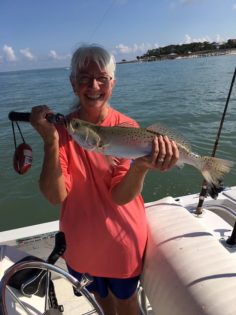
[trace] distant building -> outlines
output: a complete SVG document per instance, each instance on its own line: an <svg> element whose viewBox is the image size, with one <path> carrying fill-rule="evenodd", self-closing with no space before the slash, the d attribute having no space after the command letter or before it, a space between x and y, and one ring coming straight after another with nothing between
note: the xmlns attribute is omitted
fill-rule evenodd
<svg viewBox="0 0 236 315"><path fill-rule="evenodd" d="M177 53L172 53L168 54L167 58L168 56L168 59L175 59L179 56L178 55Z"/></svg>
<svg viewBox="0 0 236 315"><path fill-rule="evenodd" d="M212 44L217 50L220 49L220 43L217 42L213 42Z"/></svg>

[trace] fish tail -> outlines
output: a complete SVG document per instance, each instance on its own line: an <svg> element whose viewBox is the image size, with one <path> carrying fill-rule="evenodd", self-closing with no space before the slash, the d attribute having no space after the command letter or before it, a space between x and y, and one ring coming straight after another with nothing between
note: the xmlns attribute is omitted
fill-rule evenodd
<svg viewBox="0 0 236 315"><path fill-rule="evenodd" d="M200 163L199 168L203 176L209 185L214 185L218 187L222 181L224 176L228 173L234 164L234 162L227 160L216 158L214 157L204 156L200 158Z"/></svg>

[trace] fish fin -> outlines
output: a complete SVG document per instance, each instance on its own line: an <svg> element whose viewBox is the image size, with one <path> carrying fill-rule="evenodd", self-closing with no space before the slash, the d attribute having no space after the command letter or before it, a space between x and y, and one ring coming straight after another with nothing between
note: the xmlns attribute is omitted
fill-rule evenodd
<svg viewBox="0 0 236 315"><path fill-rule="evenodd" d="M191 146L187 139L183 136L175 131L171 129L163 124L157 123L159 124L154 124L146 128L147 131L158 134L159 135L165 135L170 139L178 143L183 145L187 150L191 151Z"/></svg>
<svg viewBox="0 0 236 315"><path fill-rule="evenodd" d="M209 186L208 186L207 190L208 196L209 194L211 198L216 200L220 192L221 193L225 188L225 187L223 183L224 182L219 182L219 184L220 185L216 186L213 184Z"/></svg>
<svg viewBox="0 0 236 315"><path fill-rule="evenodd" d="M203 176L209 185L214 185L218 188L221 182L222 182L223 178L230 170L233 167L234 163L233 161L226 160L213 157L203 156L200 160L200 164L199 168L202 173Z"/></svg>
<svg viewBox="0 0 236 315"><path fill-rule="evenodd" d="M120 160L122 159L109 155L105 155L104 157L108 165L113 167L117 167L120 163Z"/></svg>
<svg viewBox="0 0 236 315"><path fill-rule="evenodd" d="M105 155L104 157L109 167L110 166L115 166L114 160L112 156L110 155Z"/></svg>
<svg viewBox="0 0 236 315"><path fill-rule="evenodd" d="M99 144L96 149L97 149L98 152L103 154L106 155L106 147L107 149L110 145L110 143L105 144L101 141L100 140Z"/></svg>
<svg viewBox="0 0 236 315"><path fill-rule="evenodd" d="M184 166L184 163L183 163L179 161L178 160L175 166L179 169L181 170Z"/></svg>

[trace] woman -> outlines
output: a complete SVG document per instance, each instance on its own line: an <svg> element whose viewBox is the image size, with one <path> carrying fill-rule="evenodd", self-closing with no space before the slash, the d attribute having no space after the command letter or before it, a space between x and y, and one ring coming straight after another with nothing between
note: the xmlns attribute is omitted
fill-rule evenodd
<svg viewBox="0 0 236 315"><path fill-rule="evenodd" d="M176 144L166 137L157 137L153 143L153 153L149 156L137 159L131 164L129 160L114 157L110 158L97 153L85 150L72 140L64 127L56 127L46 121L45 117L50 111L47 105L33 107L31 115L31 123L43 138L44 144L44 160L39 182L40 188L45 197L53 204L62 204L60 219L60 228L65 234L67 246L65 258L70 273L79 279L82 273L88 273L93 276L94 280L89 289L94 295L106 315L139 315L136 291L137 285L142 269L142 263L147 237L147 230L144 205L141 195L144 180L148 170L153 169L164 171L173 167L178 159L179 154ZM89 45L80 47L76 50L72 58L70 79L73 90L79 101L78 107L68 117L74 117L103 126L113 126L125 123L137 127L137 123L132 119L111 108L109 102L115 83L115 59L101 46Z"/></svg>

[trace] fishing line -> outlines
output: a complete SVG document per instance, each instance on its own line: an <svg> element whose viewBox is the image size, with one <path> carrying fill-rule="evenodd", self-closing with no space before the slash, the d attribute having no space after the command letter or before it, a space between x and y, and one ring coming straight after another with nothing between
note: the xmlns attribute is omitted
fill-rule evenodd
<svg viewBox="0 0 236 315"><path fill-rule="evenodd" d="M203 209L202 207L208 192L210 194L212 198L216 199L218 195L218 193L222 191L224 187L223 186L222 181L219 186L220 187L213 186L209 188L207 183L204 179L202 186L201 192L200 193L199 200L195 214L199 215L202 214ZM210 156L214 157L217 150L218 145L225 117L227 111L230 98L236 75L236 68L235 68L231 83L226 102L222 116L220 124L216 138L214 146L212 151L212 155Z"/></svg>
<svg viewBox="0 0 236 315"><path fill-rule="evenodd" d="M98 22L95 26L94 30L92 31L90 36L89 37L89 41L91 41L97 31L101 26L105 18L108 14L108 13L111 9L113 6L115 2L115 0L112 0L110 4L106 10L105 11L101 18L100 18Z"/></svg>

